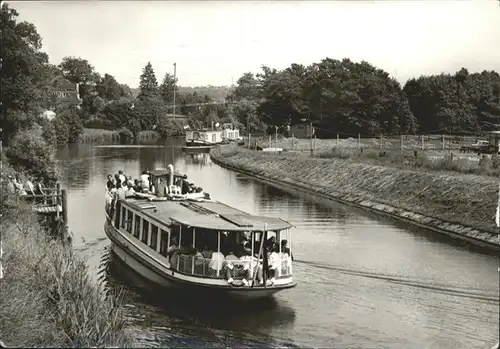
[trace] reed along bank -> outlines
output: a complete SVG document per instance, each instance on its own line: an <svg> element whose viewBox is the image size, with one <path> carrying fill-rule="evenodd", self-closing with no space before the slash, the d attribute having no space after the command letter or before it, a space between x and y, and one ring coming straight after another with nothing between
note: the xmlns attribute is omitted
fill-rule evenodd
<svg viewBox="0 0 500 349"><path fill-rule="evenodd" d="M500 250L498 230L495 225L495 212L498 200L498 182L494 177L415 169L405 169L374 165L338 158L313 158L299 154L287 153L278 154L251 150L233 145L227 145L212 150L211 157L214 162L220 165L276 184L303 190L334 200L366 209L432 230L494 250Z"/></svg>

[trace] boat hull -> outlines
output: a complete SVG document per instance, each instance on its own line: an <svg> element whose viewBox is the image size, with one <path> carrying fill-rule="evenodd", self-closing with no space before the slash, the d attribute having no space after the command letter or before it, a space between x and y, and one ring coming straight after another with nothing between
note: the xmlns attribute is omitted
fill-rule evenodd
<svg viewBox="0 0 500 349"><path fill-rule="evenodd" d="M272 297L276 293L285 289L295 287L295 283L284 286L274 287L257 287L253 288L245 287L216 287L193 283L188 283L175 277L175 273L170 274L162 272L151 266L133 253L132 249L127 244L120 241L117 237L120 233L107 221L105 224L105 231L108 237L111 241L111 246L112 250L122 263L150 282L161 287L172 289L182 289L191 292L203 292L203 296L210 295L215 298L222 297L229 297L239 300L246 300Z"/></svg>

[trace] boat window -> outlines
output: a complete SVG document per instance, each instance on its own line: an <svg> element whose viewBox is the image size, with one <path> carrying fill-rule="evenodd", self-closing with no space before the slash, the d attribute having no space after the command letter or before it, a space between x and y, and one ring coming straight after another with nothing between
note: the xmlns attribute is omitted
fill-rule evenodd
<svg viewBox="0 0 500 349"><path fill-rule="evenodd" d="M160 231L161 236L160 247L160 253L165 256L167 256L167 248L168 244L169 236L168 232L162 229Z"/></svg>
<svg viewBox="0 0 500 349"><path fill-rule="evenodd" d="M126 226L125 228L128 233L131 233L132 231L132 226L133 214L132 212L127 210L127 219Z"/></svg>
<svg viewBox="0 0 500 349"><path fill-rule="evenodd" d="M140 234L140 225L141 217L140 217L137 215L135 215L135 223L134 236L137 238L139 238Z"/></svg>
<svg viewBox="0 0 500 349"><path fill-rule="evenodd" d="M143 228L141 241L146 244L147 244L148 240L149 230L149 225L150 223L144 219L143 222Z"/></svg>
<svg viewBox="0 0 500 349"><path fill-rule="evenodd" d="M124 228L125 227L126 217L127 219L126 214L127 211L125 207L122 207L121 222L121 228Z"/></svg>
<svg viewBox="0 0 500 349"><path fill-rule="evenodd" d="M158 227L155 225L151 224L151 236L150 247L154 250L156 251L157 249L158 230Z"/></svg>

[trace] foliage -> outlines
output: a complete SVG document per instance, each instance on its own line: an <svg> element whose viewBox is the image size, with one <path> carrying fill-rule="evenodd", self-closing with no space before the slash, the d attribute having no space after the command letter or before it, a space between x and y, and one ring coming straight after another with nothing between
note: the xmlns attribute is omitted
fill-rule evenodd
<svg viewBox="0 0 500 349"><path fill-rule="evenodd" d="M33 347L79 347L121 345L126 345L130 340L124 329L126 322L124 315L124 309L121 305L122 293L106 295L102 287L95 284L89 275L85 261L79 258L72 249L68 249L57 241L50 240L29 207L15 201L12 206L4 213L1 225L3 248L3 267L6 275L0 284L0 293L8 297L0 297L0 332L5 343L12 346Z"/></svg>
<svg viewBox="0 0 500 349"><path fill-rule="evenodd" d="M163 138L182 135L184 131L180 123L174 121L170 119L167 119L163 118L160 122L156 129L156 132Z"/></svg>
<svg viewBox="0 0 500 349"><path fill-rule="evenodd" d="M143 69L142 73L140 77L140 92L138 98L141 99L149 99L158 97L158 83L155 74L154 69L149 61Z"/></svg>
<svg viewBox="0 0 500 349"><path fill-rule="evenodd" d="M491 71L471 74L463 68L454 75L444 74L429 76L423 76L409 80L403 89L408 98L410 107L418 121L421 133L441 133L460 134L475 133L497 129L500 124L500 76L497 72Z"/></svg>
<svg viewBox="0 0 500 349"><path fill-rule="evenodd" d="M13 138L6 152L6 154L12 166L16 171L25 172L48 183L56 181L55 160L54 152L52 148L43 137L42 127L37 125L28 130L18 132Z"/></svg>
<svg viewBox="0 0 500 349"><path fill-rule="evenodd" d="M178 94L178 90L176 85L177 81L177 77L174 82L174 76L168 73L166 73L164 77L163 81L159 88L160 96L164 104L168 105L173 103L173 101L174 89Z"/></svg>
<svg viewBox="0 0 500 349"><path fill-rule="evenodd" d="M18 13L7 4L3 2L0 17L0 26L2 33L2 48L1 52L2 66L2 71L0 83L2 92L2 101L0 113L4 141L7 143L13 137L17 130L30 127L34 124L36 116L39 114L43 96L40 89L45 82L44 66L48 61L48 56L40 51L42 40L33 24L25 22L17 22Z"/></svg>

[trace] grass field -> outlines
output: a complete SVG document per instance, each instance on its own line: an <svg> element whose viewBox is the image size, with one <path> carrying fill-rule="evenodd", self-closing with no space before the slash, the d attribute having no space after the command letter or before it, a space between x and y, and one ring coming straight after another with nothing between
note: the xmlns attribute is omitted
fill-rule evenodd
<svg viewBox="0 0 500 349"><path fill-rule="evenodd" d="M463 153L458 150L464 145L469 145L482 138L468 137L445 137L443 146L443 136L424 136L423 141L421 136L405 136L397 138L387 138L377 139L373 138L317 139L303 139L278 137L277 143L273 137L270 143L268 137L255 138L252 142L263 148L270 146L283 149L287 156L330 158L338 158L375 165L380 165L407 168L423 168L431 170L439 170L494 176L500 175L500 160L497 156L479 155L475 153ZM310 154L312 144L313 154Z"/></svg>

